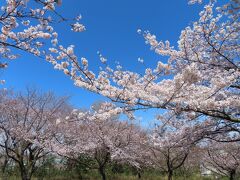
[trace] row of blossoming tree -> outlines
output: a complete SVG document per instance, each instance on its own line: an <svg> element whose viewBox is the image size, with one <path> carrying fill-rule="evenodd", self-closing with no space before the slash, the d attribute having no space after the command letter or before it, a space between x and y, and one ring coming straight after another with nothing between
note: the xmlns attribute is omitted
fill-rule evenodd
<svg viewBox="0 0 240 180"><path fill-rule="evenodd" d="M162 121L152 129L148 130L142 128L132 121L126 121L120 120L116 113L116 108L110 103L95 103L90 110L81 110L73 109L67 102L67 97L57 97L51 93L41 93L34 89L27 89L26 93L17 93L5 90L1 92L0 111L0 139L1 159L5 161L2 165L2 174L6 176L5 169L10 166L16 167L21 174L22 180L30 180L35 173L43 166L48 157L53 156L56 158L70 161L89 169L97 169L103 180L106 180L106 168L113 163L118 166L123 165L127 165L133 168L137 173L139 178L147 169L154 169L160 172L162 176L167 175L169 180L173 178L174 173L182 169L185 173L191 171L195 172L195 168L199 171L204 168L222 176L227 176L232 180L238 177L240 165L239 142L232 142L232 138L227 139L225 138L233 135L226 135L226 129L211 122L199 123L188 122L185 116L177 116L171 112L157 118ZM59 163L55 162L55 168ZM86 158L84 162L82 158Z"/></svg>
<svg viewBox="0 0 240 180"><path fill-rule="evenodd" d="M239 25L239 14L240 4L238 0L231 0L223 5L211 0L200 13L199 20L183 30L178 43L178 48L172 47L169 41L158 41L156 36L147 31L138 30L138 33L142 34L147 44L159 55L169 57L168 62L157 61L155 67L147 68L143 74L126 70L119 65L115 68L108 66L106 59L100 53L100 60L103 65L97 73L88 68L88 59L75 55L74 44L66 47L59 44L61 40L54 28L54 23L65 21L70 23L73 32L82 32L86 28L80 23L81 15L71 19L66 18L56 10L56 4L61 5L61 1L47 0L35 0L34 2L26 0L7 0L1 9L0 20L1 24L0 41L1 68L6 68L9 60L18 58L20 52L24 51L46 60L53 64L55 69L61 70L73 80L74 85L99 94L108 98L109 102L99 104L86 111L78 110L71 110L64 99L56 99L51 95L41 95L31 91L24 95L10 96L8 92L1 92L1 124L2 146L6 156L14 161L19 167L23 179L30 179L35 169L46 154L53 153L76 161L80 155L85 155L96 160L97 168L103 179L106 179L105 169L109 162L127 163L136 168L139 173L146 167L156 168L168 174L168 179L172 179L174 171L182 167L186 161L190 161L188 157L197 148L203 155L199 158L205 168L234 179L239 169L240 113L240 96ZM163 109L165 113L158 116L159 124L148 133L131 122L118 121L118 116L125 114L130 118L134 118L134 112L148 109ZM189 3L201 2L192 0Z"/></svg>

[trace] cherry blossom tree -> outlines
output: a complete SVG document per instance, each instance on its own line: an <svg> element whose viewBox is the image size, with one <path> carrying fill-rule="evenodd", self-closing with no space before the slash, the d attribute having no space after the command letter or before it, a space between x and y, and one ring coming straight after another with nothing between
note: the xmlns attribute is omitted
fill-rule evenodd
<svg viewBox="0 0 240 180"><path fill-rule="evenodd" d="M10 159L6 154L4 149L2 148L1 147L0 159L0 163L2 178L3 180L7 179L7 175L6 172L7 168L10 163Z"/></svg>
<svg viewBox="0 0 240 180"><path fill-rule="evenodd" d="M193 174L201 173L202 174L201 168L202 168L201 164L202 154L202 150L203 152L202 148L201 148L197 145L192 148L191 149L189 154L182 168L184 177L186 178L192 175Z"/></svg>
<svg viewBox="0 0 240 180"><path fill-rule="evenodd" d="M30 180L33 174L37 168L39 163L41 159L47 155L50 151L44 147L48 147L49 141L53 138L54 130L56 119L60 117L66 110L66 98L57 98L51 93L40 94L35 90L28 89L26 94L16 94L7 93L1 98L0 107L0 134L1 138L0 143L1 148L3 148L7 156L15 162L18 166L23 180Z"/></svg>
<svg viewBox="0 0 240 180"><path fill-rule="evenodd" d="M240 156L239 151L240 153L240 148L239 143L223 143L209 142L208 146L204 147L205 151L205 155L203 157L203 161L204 167L216 173L221 175L228 176L230 180L234 180L237 179L237 173L239 172L240 168Z"/></svg>
<svg viewBox="0 0 240 180"><path fill-rule="evenodd" d="M146 134L141 129L136 127L135 125L125 121L118 120L117 116L120 109L116 109L111 103L102 103L97 106L93 106L91 110L85 112L78 110L74 110L71 115L57 122L59 130L56 136L56 142L52 144L52 149L59 154L76 160L81 154L91 157L97 161L97 168L102 177L103 180L107 179L105 171L106 167L110 162L114 161L118 163L127 163L135 167L140 168L141 163L140 159L145 155L142 149L144 141L146 141Z"/></svg>
<svg viewBox="0 0 240 180"><path fill-rule="evenodd" d="M71 30L77 32L81 32L85 30L85 26L79 23L81 16L79 16L73 19L69 19L62 16L56 9L56 4L61 5L61 0L37 0L33 1L25 0L5 0L2 5L0 12L0 56L1 60L0 64L0 68L6 68L9 60L16 59L20 56L18 52L24 51L28 53L32 54L38 57L43 58L48 57L49 48L57 45L59 41L58 38L58 34L54 28L54 23L58 23L64 21L75 21L71 25ZM4 84L4 81L0 82Z"/></svg>
<svg viewBox="0 0 240 180"><path fill-rule="evenodd" d="M167 62L161 61L157 62L156 67L146 69L144 74L124 70L120 65L113 69L107 65L97 75L88 68L88 62L86 58L82 58L80 62L74 54L72 49L52 50L56 55L51 57L52 61L56 68L63 70L65 74L70 76L76 86L98 93L109 98L114 102L118 102L126 112L142 109L156 108L161 109L172 110L178 113L184 112L190 113L193 118L201 116L225 120L231 122L236 123L240 123L239 114L239 71L239 25L238 21L239 15L239 1L229 1L229 3L220 6L214 1L210 1L199 14L200 18L190 26L185 28L181 33L177 48L172 47L169 42L157 41L156 36L151 34L149 31L142 32L138 30L144 37L146 41L157 54L170 57ZM100 53L100 59L104 65L107 63L106 59ZM190 1L191 4L198 1ZM56 60L61 58L61 62Z"/></svg>
<svg viewBox="0 0 240 180"><path fill-rule="evenodd" d="M199 128L198 130L199 140L200 138L205 139L210 139L219 142L239 142L240 140L240 128L239 123L234 123L226 121L220 120L211 119L202 124L201 131Z"/></svg>
<svg viewBox="0 0 240 180"><path fill-rule="evenodd" d="M148 154L142 145L149 146L153 157L152 162L168 174L169 179L172 179L173 171L182 166L187 157L192 146L200 140L206 138L221 142L236 142L240 140L240 98L239 25L239 1L231 0L225 5L220 5L215 1L210 1L199 14L199 19L181 32L177 48L172 47L169 41L158 41L156 36L147 31L138 30L138 33L142 34L147 44L159 55L169 57L168 61L158 61L155 67L147 68L144 73L129 71L120 66L112 68L107 65L107 60L99 53L100 59L103 65L97 73L89 69L87 58L79 58L75 53L74 44L66 47L59 44L58 34L54 28L53 23L68 20L57 12L55 5L63 3L59 0L38 0L34 1L22 0L6 0L0 12L1 29L0 34L0 68L7 68L7 60L15 59L19 56L17 50L24 51L45 59L54 65L55 69L61 70L73 80L74 85L102 95L110 99L116 105L109 103L104 103L87 111L75 110L63 119L61 111L66 112L63 108L64 100L55 100L52 95L39 96L34 92L29 92L26 96L20 95L12 98L0 93L1 129L1 147L5 149L7 155L19 165L23 179L30 179L38 160L46 154L46 149L51 150L61 155L75 159L83 153L96 159L102 179L106 179L105 170L106 166L110 161L125 162L139 168ZM132 117L134 111L154 108L168 111L168 116L161 118L161 124L146 142L145 133L131 123L116 120L119 114L124 113ZM77 16L71 26L73 32L82 32L86 28L79 22L82 16ZM189 0L190 3L203 2L200 0Z"/></svg>
<svg viewBox="0 0 240 180"><path fill-rule="evenodd" d="M149 148L152 155L151 158L152 163L155 168L160 170L168 175L168 180L172 180L173 175L174 171L178 169L183 166L190 152L190 151L199 140L199 136L196 129L197 125L189 123L186 119L181 119L181 117L177 117L173 114L168 113L163 116L160 116L161 122L159 126L158 124L150 135L149 140Z"/></svg>
<svg viewBox="0 0 240 180"><path fill-rule="evenodd" d="M168 179L171 179L174 171L175 170L182 167L186 160L186 164L190 163L196 167L194 168L200 168L201 162L204 162L203 153L204 149L200 148L210 141L212 143L208 143L207 150L211 149L211 151L216 153L216 159L219 152L214 150L222 148L217 143L226 148L229 147L230 152L231 146L239 143L239 124L234 123L227 121L211 119L194 121L189 121L187 118L189 114L186 112L184 117L182 113L177 115L173 112L169 113L159 116L160 123L153 132L149 140L150 142L149 147L152 153L152 160L154 167L159 169L164 172L168 173ZM230 169L227 173L230 177ZM236 171L231 171L231 172L236 173ZM237 168L234 165L233 168ZM234 151L239 151L235 149ZM197 154L192 154L197 152ZM188 160L189 154L190 158Z"/></svg>
<svg viewBox="0 0 240 180"><path fill-rule="evenodd" d="M169 42L157 41L156 36L147 31L142 33L146 41L156 53L162 56L170 56L167 63L159 61L156 67L146 69L145 74L141 75L140 73L128 71L119 66L113 69L108 66L100 71L97 75L88 68L88 61L85 57L78 61L78 57L74 54L74 44L67 47L58 44L58 35L50 24L54 19L48 17L48 12L57 15L60 21L67 20L55 11L55 3L61 3L61 1L56 1L50 0L46 1L38 0L39 5L37 9L32 9L27 6L28 1L18 0L8 0L2 10L1 20L2 24L2 32L1 37L2 51L1 55L6 59L12 59L18 57L11 52L11 48L20 49L34 54L38 56L43 56L54 65L54 68L62 70L65 74L70 76L73 80L75 85L103 95L109 98L114 102L122 104L122 110L128 112L140 109L158 108L163 109L172 110L178 113L182 112L191 114L192 118L202 116L214 118L239 124L239 62L238 55L239 24L237 20L239 16L238 8L239 6L239 1L231 1L225 5L216 8L217 3L210 1L200 13L199 21L194 22L192 26L184 29L181 34L177 49L170 46ZM71 26L72 30L78 32L84 31L85 27L78 22ZM52 47L45 48L43 41L47 39L51 40ZM100 53L100 59L102 63L107 64L106 60ZM35 26L30 24L35 21L39 23ZM189 3L201 2L193 0ZM81 17L75 19L79 21ZM141 29L137 32L141 33Z"/></svg>
<svg viewBox="0 0 240 180"><path fill-rule="evenodd" d="M232 122L239 123L239 52L238 40L239 38L239 25L238 21L239 13L239 2L233 0L223 6L217 7L217 3L210 1L200 13L199 21L194 22L192 26L186 27L182 32L179 40L177 49L170 46L169 42L157 41L156 36L147 31L142 33L146 41L156 53L162 56L168 56L170 60L166 63L159 61L156 67L146 69L145 74L123 70L120 65L113 69L108 66L100 71L97 75L88 68L88 62L86 58L81 58L80 62L74 52L74 44L67 47L58 44L58 35L51 25L53 18L49 18L48 12L56 14L60 21L67 20L55 11L55 3L61 3L61 1L47 0L46 1L38 0L39 5L37 9L32 9L27 6L28 1L18 0L7 0L5 5L2 9L1 21L3 25L1 37L2 51L1 55L5 58L12 59L18 57L9 51L13 48L24 50L39 56L43 55L46 59L54 65L54 68L62 70L73 79L75 85L103 95L109 98L114 102L119 102L123 105L126 112L139 109L155 108L173 110L177 112L189 112L196 116L201 115L223 119ZM72 25L72 30L78 32L84 31L85 27L78 22ZM52 47L49 47L42 51L44 39L51 39ZM106 64L106 60L100 53L100 59L102 63ZM31 25L30 20L39 22L36 26ZM189 3L201 2L194 0ZM80 20L81 16L75 19ZM141 34L141 29L137 31Z"/></svg>

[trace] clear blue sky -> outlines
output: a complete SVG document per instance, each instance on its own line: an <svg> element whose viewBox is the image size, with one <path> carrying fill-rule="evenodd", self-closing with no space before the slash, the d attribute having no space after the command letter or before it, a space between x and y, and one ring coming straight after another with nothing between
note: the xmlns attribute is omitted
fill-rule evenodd
<svg viewBox="0 0 240 180"><path fill-rule="evenodd" d="M71 33L68 27L62 25L58 25L56 30L59 31L61 43L65 45L74 44L76 45L78 55L86 57L89 61L90 65L93 69L97 69L96 65L98 61L97 51L100 50L103 55L107 58L109 62L119 61L126 69L136 71L142 68L142 65L137 62L138 57L143 58L148 66L153 66L157 61L162 59L152 51L150 51L149 46L145 45L143 37L137 33L137 29L149 30L153 33L157 35L158 39L164 40L168 40L176 47L181 30L192 22L198 19L198 14L202 8L202 5L188 5L186 0L63 0L63 5L57 9L68 17L72 17L79 14L83 16L82 22L86 27L88 31L81 33ZM72 81L61 72L53 69L52 65L38 58L24 54L22 54L22 57L9 63L9 68L0 74L1 78L6 80L6 87L12 87L17 90L22 90L28 85L33 85L40 88L45 91L49 90L53 91L58 95L72 95L71 103L78 107L84 107L88 108L95 101L102 99L102 97L73 86Z"/></svg>

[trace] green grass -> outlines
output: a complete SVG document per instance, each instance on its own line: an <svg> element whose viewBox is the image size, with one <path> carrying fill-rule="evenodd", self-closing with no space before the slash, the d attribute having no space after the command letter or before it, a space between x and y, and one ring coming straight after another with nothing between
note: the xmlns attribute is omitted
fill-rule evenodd
<svg viewBox="0 0 240 180"><path fill-rule="evenodd" d="M33 178L31 179L34 180L80 180L80 172L82 172L81 174L83 178L83 180L101 180L101 178L97 170L95 169L85 170L76 169L66 170L62 170L54 168L47 168L43 169L39 169L39 171L35 173ZM137 178L136 171L126 166L123 166L122 169L120 168L116 170L111 167L107 167L106 172L107 180L140 180ZM194 171L190 172L186 171L176 171L174 175L173 180L215 180L215 178L213 177L204 177L200 175L198 171ZM153 169L145 169L144 173L140 175L142 175L142 180L167 180L167 176L161 172L158 171ZM21 180L20 174L17 168L14 168L9 170L7 180L15 180ZM228 178L221 178L217 180L228 180ZM1 178L2 177L1 173L0 175L0 180L6 180L6 179Z"/></svg>
<svg viewBox="0 0 240 180"><path fill-rule="evenodd" d="M70 176L57 176L53 177L49 177L43 178L44 179L34 177L32 180L79 180L79 178L78 177ZM202 177L199 175L193 175L195 176L181 177L173 177L173 180L214 180L214 178L212 177ZM106 178L109 180L137 180L139 179L135 176L131 175L125 176L127 175L111 175ZM148 175L143 175L141 179L144 180L167 180L167 177L165 176L160 176L152 175L154 176ZM87 175L85 177L84 175L84 180L100 180L101 178L97 175L92 175L91 177ZM12 176L10 177L8 177L7 180L21 180L21 178L20 177ZM221 180L226 180L226 178L221 178ZM1 180L3 179L1 178L0 178Z"/></svg>

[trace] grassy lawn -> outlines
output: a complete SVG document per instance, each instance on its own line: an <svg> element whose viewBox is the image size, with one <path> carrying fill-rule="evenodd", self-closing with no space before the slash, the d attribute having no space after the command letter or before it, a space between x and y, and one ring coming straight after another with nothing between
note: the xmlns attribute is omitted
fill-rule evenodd
<svg viewBox="0 0 240 180"><path fill-rule="evenodd" d="M77 177L69 176L68 177L60 176L57 176L53 177L37 178L35 177L31 179L33 180L81 180ZM173 180L213 180L216 178L212 177L202 177L199 175L194 175L196 176L180 177L173 177ZM107 177L108 180L137 180L139 179L135 176L129 175L130 176L122 175L112 175ZM162 176L158 176L154 175L153 176L149 175L143 175L141 179L144 180L167 180L167 177ZM93 175L92 177L85 175L83 179L84 180L99 180L102 179L98 176ZM20 177L12 176L11 177L7 177L7 180L21 180L21 178ZM220 178L220 180L227 180L227 178ZM3 180L3 178L0 179Z"/></svg>

